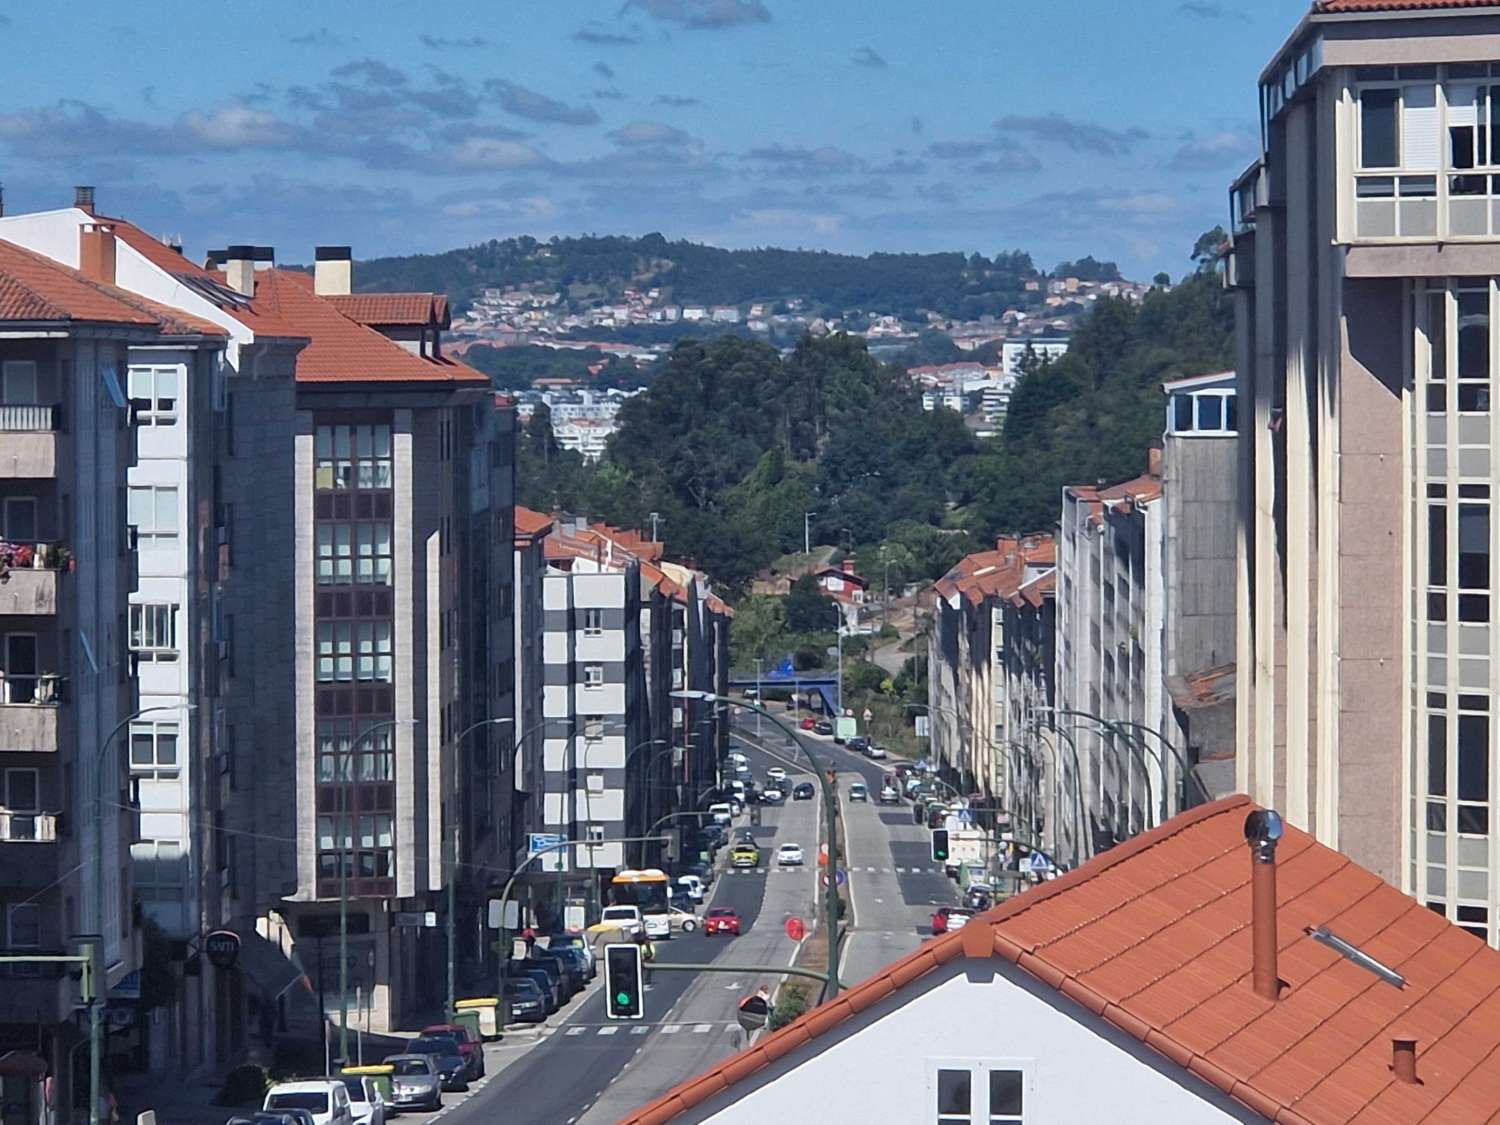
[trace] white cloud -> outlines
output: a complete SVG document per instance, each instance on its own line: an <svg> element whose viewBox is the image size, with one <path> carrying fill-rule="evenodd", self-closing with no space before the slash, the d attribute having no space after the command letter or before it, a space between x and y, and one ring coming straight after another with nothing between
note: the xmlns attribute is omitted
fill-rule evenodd
<svg viewBox="0 0 1500 1125"><path fill-rule="evenodd" d="M464 137L437 158L463 170L509 170L540 167L549 163L548 158L533 146L519 141L480 136Z"/></svg>

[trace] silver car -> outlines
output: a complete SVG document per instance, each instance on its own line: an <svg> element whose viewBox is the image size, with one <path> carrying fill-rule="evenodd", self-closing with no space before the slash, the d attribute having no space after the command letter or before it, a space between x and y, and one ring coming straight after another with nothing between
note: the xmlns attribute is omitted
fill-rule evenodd
<svg viewBox="0 0 1500 1125"><path fill-rule="evenodd" d="M392 1103L396 1109L415 1109L438 1110L442 1104L441 1078L433 1056L421 1054L390 1056L383 1061L394 1068L392 1076Z"/></svg>

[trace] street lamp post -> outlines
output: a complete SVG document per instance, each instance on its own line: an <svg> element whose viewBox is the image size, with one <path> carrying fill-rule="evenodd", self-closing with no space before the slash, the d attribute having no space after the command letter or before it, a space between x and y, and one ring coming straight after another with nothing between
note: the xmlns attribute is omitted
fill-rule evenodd
<svg viewBox="0 0 1500 1125"><path fill-rule="evenodd" d="M101 741L96 755L94 837L95 846L94 895L95 919L98 930L98 940L95 946L97 965L93 973L94 994L90 1009L90 1124L97 1125L103 1120L102 1093L103 1012L108 986L106 971L106 951L104 872L104 759L109 746L117 735L136 719L149 715L170 712L176 714L196 710L196 704L188 703L181 705L160 705L138 709L119 721Z"/></svg>
<svg viewBox="0 0 1500 1125"><path fill-rule="evenodd" d="M1139 754L1147 791L1147 806L1151 811L1147 818L1147 828L1151 827L1150 821L1154 815L1158 823L1170 814L1166 799L1165 781L1167 772L1164 760L1160 753L1151 749L1142 738L1130 734L1123 728L1141 725L1105 719L1092 713L1069 709L1060 709L1054 713L1059 716L1069 716L1082 718L1095 723ZM1149 753L1157 761L1163 781L1161 810L1157 812L1156 801L1151 784L1149 765L1145 756Z"/></svg>
<svg viewBox="0 0 1500 1125"><path fill-rule="evenodd" d="M816 512L804 512L804 555L810 555L810 521L813 516L817 514Z"/></svg>
<svg viewBox="0 0 1500 1125"><path fill-rule="evenodd" d="M751 708L760 712L787 736L794 747L799 748L806 757L817 779L825 801L828 839L826 877L827 949L829 973L825 999L834 999L838 991L839 906L841 901L838 894L837 877L839 860L837 842L837 799L832 780L806 744L779 718L764 708L763 704L758 702ZM721 703L730 701L714 693L698 691L681 691L671 693L675 697Z"/></svg>
<svg viewBox="0 0 1500 1125"><path fill-rule="evenodd" d="M844 712L843 683L843 652L844 616L841 608L835 602L834 607L838 622L837 633L837 706L840 718Z"/></svg>

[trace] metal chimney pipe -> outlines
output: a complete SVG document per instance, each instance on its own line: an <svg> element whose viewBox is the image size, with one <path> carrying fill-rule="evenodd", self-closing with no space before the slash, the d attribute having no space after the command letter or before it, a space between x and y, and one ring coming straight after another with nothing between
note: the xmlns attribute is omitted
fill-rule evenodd
<svg viewBox="0 0 1500 1125"><path fill-rule="evenodd" d="M1416 1071L1416 1040L1408 1038L1394 1038L1392 1042L1393 1056L1392 1069L1398 1081L1411 1085L1421 1084Z"/></svg>
<svg viewBox="0 0 1500 1125"><path fill-rule="evenodd" d="M1252 926L1252 988L1257 995L1274 1002L1279 998L1280 982L1278 973L1277 900L1275 854L1276 845L1285 829L1279 814L1271 810L1259 810L1250 814L1245 821L1244 832L1251 854Z"/></svg>

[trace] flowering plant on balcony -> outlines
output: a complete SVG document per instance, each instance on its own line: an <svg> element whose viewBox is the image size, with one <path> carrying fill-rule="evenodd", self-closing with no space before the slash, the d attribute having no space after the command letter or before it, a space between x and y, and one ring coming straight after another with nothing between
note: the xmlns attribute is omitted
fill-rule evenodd
<svg viewBox="0 0 1500 1125"><path fill-rule="evenodd" d="M35 558L35 548L29 544L21 544L0 540L0 583L9 581L10 571L15 568L28 568L33 565Z"/></svg>

